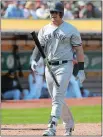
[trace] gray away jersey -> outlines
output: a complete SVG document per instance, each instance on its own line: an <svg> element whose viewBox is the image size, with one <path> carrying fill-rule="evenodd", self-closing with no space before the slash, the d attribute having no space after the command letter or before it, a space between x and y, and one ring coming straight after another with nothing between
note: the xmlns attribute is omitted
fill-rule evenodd
<svg viewBox="0 0 103 137"><path fill-rule="evenodd" d="M72 46L80 46L82 42L81 41L80 33L78 31L75 27L68 23L64 22L58 27L56 27L50 24L49 24L45 26L40 30L38 34L38 38L41 44L41 46L45 47L44 48L44 51L48 60L52 61L53 60L73 60L73 51ZM34 49L35 51L33 55L36 56L36 50ZM32 58L35 59L35 57Z"/></svg>

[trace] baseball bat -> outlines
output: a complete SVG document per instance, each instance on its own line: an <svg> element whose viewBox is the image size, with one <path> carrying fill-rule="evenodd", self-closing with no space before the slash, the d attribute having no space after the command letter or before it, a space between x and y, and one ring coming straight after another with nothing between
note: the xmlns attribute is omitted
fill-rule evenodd
<svg viewBox="0 0 103 137"><path fill-rule="evenodd" d="M31 32L32 37L35 42L36 46L37 46L39 51L40 51L41 55L43 58L45 63L48 68L51 75L55 82L58 87L60 86L53 72L52 71L48 61L42 47L41 46L41 45L36 35L35 31Z"/></svg>

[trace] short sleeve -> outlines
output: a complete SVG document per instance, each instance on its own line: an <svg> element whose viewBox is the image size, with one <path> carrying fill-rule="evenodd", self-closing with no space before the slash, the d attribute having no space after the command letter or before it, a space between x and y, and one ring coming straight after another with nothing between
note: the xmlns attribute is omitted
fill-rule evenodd
<svg viewBox="0 0 103 137"><path fill-rule="evenodd" d="M43 36L43 28L39 31L38 36L38 38L41 45L42 46L44 47L45 45L45 40Z"/></svg>
<svg viewBox="0 0 103 137"><path fill-rule="evenodd" d="M73 33L71 37L71 45L74 46L81 46L82 42L80 34L78 31L78 30L75 29L75 31L73 31Z"/></svg>

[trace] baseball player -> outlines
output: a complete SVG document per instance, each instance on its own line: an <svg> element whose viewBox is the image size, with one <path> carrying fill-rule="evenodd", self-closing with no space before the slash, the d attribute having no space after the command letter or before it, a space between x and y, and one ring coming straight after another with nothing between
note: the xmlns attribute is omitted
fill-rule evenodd
<svg viewBox="0 0 103 137"><path fill-rule="evenodd" d="M65 135L71 135L74 127L74 121L71 113L64 101L65 93L67 89L67 87L73 71L73 49L75 49L78 63L79 67L79 73L78 71L77 78L79 79L81 83L83 82L85 78L84 67L84 56L80 34L76 28L70 24L64 21L63 22L64 6L61 2L57 2L51 7L50 8L50 14L51 22L47 25L40 29L39 33L38 34L38 38L42 47L43 47L45 53L52 70L55 75L60 86L58 87L55 83L47 67L45 67L45 74L48 90L52 99L52 108L49 122L47 130L43 133L43 136L55 136L56 134L56 127L58 123L58 121L60 117L63 119L63 123L65 128ZM39 51L37 47L38 46L36 46L32 53L31 68L33 69L40 57Z"/></svg>

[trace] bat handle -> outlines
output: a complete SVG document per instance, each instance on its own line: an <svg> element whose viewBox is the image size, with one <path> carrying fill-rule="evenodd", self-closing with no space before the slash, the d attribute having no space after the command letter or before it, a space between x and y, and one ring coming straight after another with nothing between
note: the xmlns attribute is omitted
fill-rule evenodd
<svg viewBox="0 0 103 137"><path fill-rule="evenodd" d="M60 86L54 74L51 69L47 59L44 59L44 61L48 68L51 75L55 82L58 87Z"/></svg>

